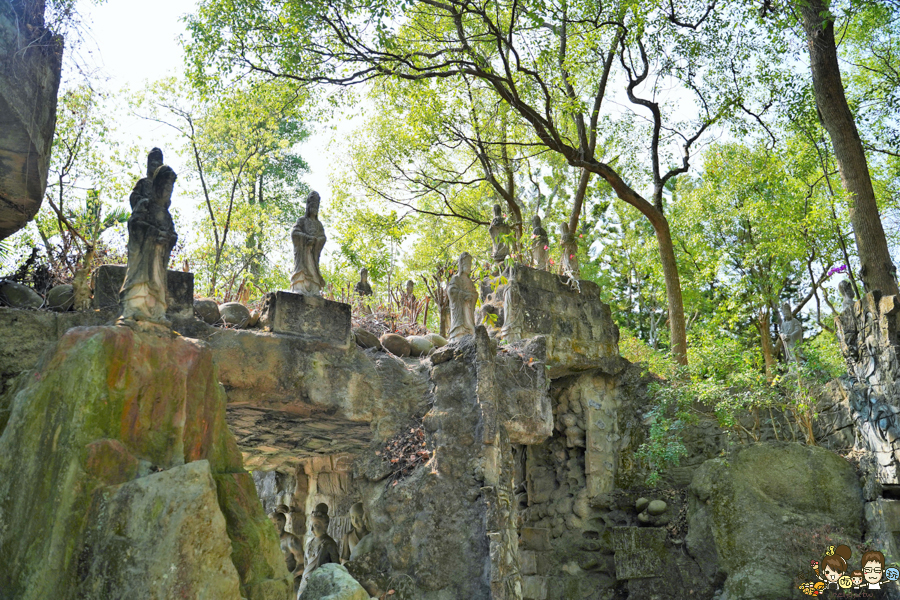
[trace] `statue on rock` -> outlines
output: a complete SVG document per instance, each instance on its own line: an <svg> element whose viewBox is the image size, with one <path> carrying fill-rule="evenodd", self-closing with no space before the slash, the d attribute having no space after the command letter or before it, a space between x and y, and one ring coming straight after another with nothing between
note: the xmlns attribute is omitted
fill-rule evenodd
<svg viewBox="0 0 900 600"><path fill-rule="evenodd" d="M285 509L290 510L285 506L281 506L269 516L275 525L279 535L280 545L288 570L296 577L301 575L304 564L303 547L302 540L292 533L285 531L287 520Z"/></svg>
<svg viewBox="0 0 900 600"><path fill-rule="evenodd" d="M532 244L531 253L535 268L542 270L546 270L548 265L549 255L549 238L547 232L542 226L540 216L535 215L532 220L533 227L532 236Z"/></svg>
<svg viewBox="0 0 900 600"><path fill-rule="evenodd" d="M166 314L167 270L171 252L178 238L169 211L176 175L170 167L163 164L163 154L159 148L153 148L148 155L147 176L137 182L130 197L132 213L128 220L127 270L120 294L123 305L122 319L167 324Z"/></svg>
<svg viewBox="0 0 900 600"><path fill-rule="evenodd" d="M467 252L463 252L460 256L458 263L459 272L453 275L447 285L448 295L450 303L451 320L448 340L453 341L467 335L472 335L475 331L475 305L478 295L476 288L470 277L472 262L472 257Z"/></svg>
<svg viewBox="0 0 900 600"><path fill-rule="evenodd" d="M849 280L844 279L839 284L839 290L842 296L842 312L852 309L856 301L854 290Z"/></svg>
<svg viewBox="0 0 900 600"><path fill-rule="evenodd" d="M803 334L802 323L794 317L789 303L784 303L782 307L782 319L780 336L784 347L786 362L799 362L799 358L797 346L802 340Z"/></svg>
<svg viewBox="0 0 900 600"><path fill-rule="evenodd" d="M294 250L294 270L291 276L291 292L309 295L320 295L326 283L320 273L319 266L320 254L326 240L324 229L318 218L320 195L314 191L307 196L305 216L299 218L291 233Z"/></svg>
<svg viewBox="0 0 900 600"><path fill-rule="evenodd" d="M305 565L298 593L298 599L305 589L310 574L322 565L333 563L340 563L340 555L337 543L327 533L328 526L330 521L328 514L328 506L321 502L310 515L311 531L315 537L308 543L305 555Z"/></svg>
<svg viewBox="0 0 900 600"><path fill-rule="evenodd" d="M354 285L354 293L363 296L371 296L373 293L371 286L368 282L368 269L364 267L359 270L360 281Z"/></svg>
<svg viewBox="0 0 900 600"><path fill-rule="evenodd" d="M577 256L578 248L577 241L573 233L569 233L568 223L561 223L559 229L561 237L560 244L562 250L561 261L561 266L562 274L576 280L580 278L580 269Z"/></svg>
<svg viewBox="0 0 900 600"><path fill-rule="evenodd" d="M509 247L502 238L508 238L512 231L509 225L505 223L499 203L493 206L493 218L489 227L489 231L492 242L492 258L497 265L502 265L506 258L510 253Z"/></svg>
<svg viewBox="0 0 900 600"><path fill-rule="evenodd" d="M350 558L353 551L358 544L369 532L365 525L365 517L364 508L362 502L357 502L351 508L349 513L351 528L343 537L341 547L341 564L346 563Z"/></svg>

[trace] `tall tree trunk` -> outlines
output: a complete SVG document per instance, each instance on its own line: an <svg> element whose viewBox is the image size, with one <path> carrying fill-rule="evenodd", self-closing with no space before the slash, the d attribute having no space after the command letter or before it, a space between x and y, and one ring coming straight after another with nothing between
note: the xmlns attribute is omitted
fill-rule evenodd
<svg viewBox="0 0 900 600"><path fill-rule="evenodd" d="M653 223L657 237L666 290L668 307L670 336L672 355L678 365L687 365L686 340L686 327L681 286L671 234L667 220L663 215L659 214L657 221Z"/></svg>
<svg viewBox="0 0 900 600"><path fill-rule="evenodd" d="M771 383L774 379L776 366L775 352L770 331L771 327L769 310L767 308L759 312L757 320L755 324L759 332L761 340L761 344L764 360L766 377L767 381Z"/></svg>
<svg viewBox="0 0 900 600"><path fill-rule="evenodd" d="M850 196L850 215L862 268L860 274L867 291L879 290L886 295L895 295L899 293L877 205L865 155L854 119L847 103L841 78L834 35L834 18L824 0L797 0L796 4L802 16L802 22L808 41L815 99L821 120L831 139L843 185Z"/></svg>

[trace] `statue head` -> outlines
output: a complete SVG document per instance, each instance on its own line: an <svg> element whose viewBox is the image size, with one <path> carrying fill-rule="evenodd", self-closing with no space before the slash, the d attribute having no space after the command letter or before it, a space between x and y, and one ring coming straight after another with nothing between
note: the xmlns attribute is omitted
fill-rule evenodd
<svg viewBox="0 0 900 600"><path fill-rule="evenodd" d="M493 207L493 215L495 219L499 219L502 218L502 213L501 206L498 204L494 204Z"/></svg>
<svg viewBox="0 0 900 600"><path fill-rule="evenodd" d="M365 516L363 502L358 502L350 507L349 515L352 528L356 530L363 530L365 527Z"/></svg>
<svg viewBox="0 0 900 600"><path fill-rule="evenodd" d="M541 217L538 215L534 215L532 219L532 224L534 229L540 228L541 226Z"/></svg>
<svg viewBox="0 0 900 600"><path fill-rule="evenodd" d="M792 320L793 318L791 306L788 302L784 302L782 306L781 313L782 311L783 319L786 321Z"/></svg>
<svg viewBox="0 0 900 600"><path fill-rule="evenodd" d="M148 153L147 166L147 177L152 177L156 170L163 165L163 154L160 148L155 147Z"/></svg>
<svg viewBox="0 0 900 600"><path fill-rule="evenodd" d="M466 252L463 252L458 259L458 263L459 273L467 276L471 273L472 263L472 258L470 254Z"/></svg>
<svg viewBox="0 0 900 600"><path fill-rule="evenodd" d="M275 511L269 515L270 520L275 524L279 534L284 533L287 521L285 514L281 512Z"/></svg>
<svg viewBox="0 0 900 600"><path fill-rule="evenodd" d="M559 226L559 231L562 236L566 236L569 235L569 231L568 224L564 222L561 222Z"/></svg>
<svg viewBox="0 0 900 600"><path fill-rule="evenodd" d="M305 216L308 218L317 218L319 210L320 199L320 195L316 191L311 191L308 196L306 200L306 211Z"/></svg>
<svg viewBox="0 0 900 600"><path fill-rule="evenodd" d="M406 282L406 292L408 295L412 295L414 290L414 283L411 279Z"/></svg>
<svg viewBox="0 0 900 600"><path fill-rule="evenodd" d="M845 279L840 282L838 287L840 292L844 298L851 301L855 301L855 295L851 284L849 280Z"/></svg>
<svg viewBox="0 0 900 600"><path fill-rule="evenodd" d="M327 533L327 530L330 519L328 515L328 506L324 503L319 503L310 515L311 527L312 532L317 538Z"/></svg>
<svg viewBox="0 0 900 600"><path fill-rule="evenodd" d="M367 282L368 272L367 268L363 267L364 268L361 268L359 272L360 280L361 282L366 283Z"/></svg>

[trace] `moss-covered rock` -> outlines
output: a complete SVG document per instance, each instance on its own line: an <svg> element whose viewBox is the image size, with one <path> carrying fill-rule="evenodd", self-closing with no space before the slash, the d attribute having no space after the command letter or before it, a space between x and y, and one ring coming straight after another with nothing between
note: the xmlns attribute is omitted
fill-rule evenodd
<svg viewBox="0 0 900 600"><path fill-rule="evenodd" d="M274 531L266 519L248 474L242 469L240 453L225 421L225 393L218 381L211 353L205 344L176 336L136 332L126 327L86 327L69 330L35 368L12 388L7 426L0 437L0 565L0 588L21 599L74 598L78 577L78 562L91 538L87 534L98 512L97 503L117 492L113 488L148 475L196 461L207 461L216 486L217 505L224 517L232 547L231 558L239 576L244 595L251 599L288 598L291 586ZM126 560L123 555L111 554L106 561Z"/></svg>
<svg viewBox="0 0 900 600"><path fill-rule="evenodd" d="M861 537L863 525L863 499L858 481L851 465L842 457L825 449L793 443L743 445L726 457L707 461L696 472L690 487L690 500L688 548L703 568L718 560L719 569L726 574L725 589L728 598L752 600L780 600L798 595L794 581L795 575L826 549L824 539L821 547L797 548L793 541L817 531L834 532L850 544Z"/></svg>

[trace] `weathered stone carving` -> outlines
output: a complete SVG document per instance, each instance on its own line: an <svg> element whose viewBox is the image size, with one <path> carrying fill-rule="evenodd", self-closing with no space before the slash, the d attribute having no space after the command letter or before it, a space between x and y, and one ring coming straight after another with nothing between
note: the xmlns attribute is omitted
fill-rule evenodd
<svg viewBox="0 0 900 600"><path fill-rule="evenodd" d="M845 279L840 282L838 287L842 297L842 312L852 308L854 305L856 300L853 288L850 281Z"/></svg>
<svg viewBox="0 0 900 600"><path fill-rule="evenodd" d="M320 255L326 240L324 229L317 217L319 211L320 195L314 191L307 196L305 216L299 218L291 232L291 236L294 248L294 270L291 276L291 291L295 293L320 296L325 283L319 269Z"/></svg>
<svg viewBox="0 0 900 600"><path fill-rule="evenodd" d="M148 155L147 176L138 181L130 197L132 213L128 221L128 262L124 282L120 292L123 306L122 319L127 319L166 323L166 311L167 269L171 251L177 239L173 221L169 212L176 175L171 168L163 164L163 154L159 148L153 148Z"/></svg>
<svg viewBox="0 0 900 600"><path fill-rule="evenodd" d="M535 268L542 270L546 270L549 258L549 238L547 232L542 226L540 216L535 215L532 220L533 227L532 236L532 244L531 253Z"/></svg>
<svg viewBox="0 0 900 600"><path fill-rule="evenodd" d="M577 256L578 248L577 241L573 233L569 233L568 223L561 223L559 229L561 237L560 244L562 252L561 259L561 264L562 274L570 277L575 280L580 278L580 269Z"/></svg>
<svg viewBox="0 0 900 600"><path fill-rule="evenodd" d="M450 302L451 322L448 340L453 341L467 335L475 334L475 304L478 294L473 282L470 277L472 262L472 257L467 252L463 252L460 256L458 263L459 271L450 280L447 285Z"/></svg>
<svg viewBox="0 0 900 600"><path fill-rule="evenodd" d="M502 264L510 252L508 245L501 239L506 236L509 236L512 230L505 221L502 214L500 205L496 203L493 207L493 218L489 227L489 231L492 241L492 258L495 263Z"/></svg>
<svg viewBox="0 0 900 600"><path fill-rule="evenodd" d="M782 327L780 336L784 346L786 362L798 362L799 358L796 347L802 341L803 331L801 322L793 316L791 308L789 303L784 303L782 307Z"/></svg>
<svg viewBox="0 0 900 600"><path fill-rule="evenodd" d="M286 565L289 571L296 576L300 574L304 565L303 546L302 541L294 534L285 530L287 518L284 510L290 510L285 506L280 506L277 510L269 515L270 520L274 523L278 532L280 541L280 547L285 559Z"/></svg>
<svg viewBox="0 0 900 600"><path fill-rule="evenodd" d="M368 282L368 270L364 267L359 270L360 281L355 284L354 289L354 293L363 296L371 296L373 293L371 286Z"/></svg>
<svg viewBox="0 0 900 600"><path fill-rule="evenodd" d="M305 554L305 565L297 597L305 590L310 574L322 565L340 562L340 555L337 543L327 533L328 525L330 521L328 514L328 506L323 503L319 503L310 515L311 531L315 537L308 543Z"/></svg>
<svg viewBox="0 0 900 600"><path fill-rule="evenodd" d="M340 560L341 564L347 562L350 558L353 551L359 543L369 532L365 523L365 514L362 502L357 502L351 508L349 513L351 528L343 537L341 545L341 556Z"/></svg>

